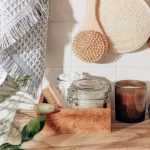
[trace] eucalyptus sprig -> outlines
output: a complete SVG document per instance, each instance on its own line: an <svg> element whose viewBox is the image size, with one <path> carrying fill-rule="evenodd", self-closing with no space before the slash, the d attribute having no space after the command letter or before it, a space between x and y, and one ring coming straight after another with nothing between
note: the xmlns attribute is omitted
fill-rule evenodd
<svg viewBox="0 0 150 150"><path fill-rule="evenodd" d="M0 150L22 150L21 145L25 142L32 140L36 134L40 132L43 128L45 123L45 117L43 116L39 116L31 119L28 124L24 126L24 127L20 133L21 140L20 144L16 145L11 144L9 143L5 143L0 146ZM0 102L2 102L13 95L14 95L24 87L27 85L28 81L31 78L28 76L20 76L16 79L14 79L8 78L11 79L11 83L7 82L7 84L5 81L5 85L4 92L2 87L0 95ZM34 111L42 113L51 113L55 112L55 107L52 105L44 103L40 103L42 104L33 104L34 108ZM7 88L6 87L9 87L10 89Z"/></svg>
<svg viewBox="0 0 150 150"><path fill-rule="evenodd" d="M0 150L24 150L21 147L21 145L25 142L32 140L36 134L40 132L43 128L45 123L45 117L43 116L40 116L36 117L29 121L29 123L23 127L25 128L22 129L21 136L21 140L20 144L16 145L13 145L9 143L4 143L4 144L0 146Z"/></svg>
<svg viewBox="0 0 150 150"><path fill-rule="evenodd" d="M27 75L25 76L20 76L16 79L10 78L9 75L5 82L4 83L1 87L0 92L0 103L1 103L7 99L8 98L9 98L14 95L24 87L26 86L30 78L31 77ZM4 85L5 87L3 90ZM8 81L9 80L11 81Z"/></svg>
<svg viewBox="0 0 150 150"><path fill-rule="evenodd" d="M13 80L17 83L17 85L20 87L18 88L22 88L26 86L30 78L31 77L27 75L25 76L20 76L16 79Z"/></svg>
<svg viewBox="0 0 150 150"><path fill-rule="evenodd" d="M0 150L22 150L21 147L21 145L25 142L27 142L33 139L36 134L40 132L43 128L45 123L45 116L37 116L39 117L34 117L34 118L30 120L28 124L24 126L24 127L20 133L21 140L20 144L16 145L15 145L8 143L4 143L4 144L0 146ZM40 104L35 104L34 107L34 111L41 113L50 113L57 112L60 110L56 108L54 108L56 107L52 105L47 103L38 103ZM20 113L22 114L21 111ZM24 115L26 115L25 113ZM30 117L32 117L31 115Z"/></svg>

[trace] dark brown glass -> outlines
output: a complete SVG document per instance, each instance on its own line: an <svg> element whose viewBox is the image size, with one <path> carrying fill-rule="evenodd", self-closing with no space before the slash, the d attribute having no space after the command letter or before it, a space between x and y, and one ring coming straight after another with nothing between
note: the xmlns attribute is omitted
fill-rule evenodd
<svg viewBox="0 0 150 150"><path fill-rule="evenodd" d="M115 106L116 116L116 120L124 122L133 123L139 122L144 120L145 118L145 107L146 105L145 98L147 90L147 88L146 83L142 81L132 80L121 80L123 81L118 81L115 86Z"/></svg>

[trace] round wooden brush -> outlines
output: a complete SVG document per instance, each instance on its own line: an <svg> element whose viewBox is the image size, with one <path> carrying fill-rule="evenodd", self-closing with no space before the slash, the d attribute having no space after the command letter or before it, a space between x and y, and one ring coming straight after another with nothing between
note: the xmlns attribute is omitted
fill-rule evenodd
<svg viewBox="0 0 150 150"><path fill-rule="evenodd" d="M81 59L88 62L96 62L100 60L101 60L104 55L108 50L108 41L105 34L98 21L96 15L96 8L98 0L87 0L87 12L86 16L79 33L76 35L73 41L73 44L72 44L75 55Z"/></svg>

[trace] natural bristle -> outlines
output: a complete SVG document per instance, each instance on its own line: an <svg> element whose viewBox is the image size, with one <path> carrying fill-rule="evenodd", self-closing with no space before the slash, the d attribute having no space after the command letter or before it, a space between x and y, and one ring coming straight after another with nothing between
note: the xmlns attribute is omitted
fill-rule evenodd
<svg viewBox="0 0 150 150"><path fill-rule="evenodd" d="M105 36L106 35L100 34L102 33L95 31L92 30L88 31L83 31L78 33L74 39L73 43L73 47L75 55L81 59L88 62L96 62L102 59L102 58L107 51L108 49L108 42Z"/></svg>
<svg viewBox="0 0 150 150"><path fill-rule="evenodd" d="M42 93L48 102L49 103L52 105L54 105L56 107L61 107L60 103L58 103L58 100L56 99L58 99L56 95L52 89L51 90L50 86L42 90Z"/></svg>

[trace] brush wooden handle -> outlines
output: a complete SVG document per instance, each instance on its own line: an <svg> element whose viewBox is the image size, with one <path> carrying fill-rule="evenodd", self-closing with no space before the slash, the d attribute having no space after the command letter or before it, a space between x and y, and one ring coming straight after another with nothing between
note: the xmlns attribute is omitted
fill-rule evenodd
<svg viewBox="0 0 150 150"><path fill-rule="evenodd" d="M103 32L97 19L97 12L96 14L97 10L96 12L98 1L99 0L86 0L87 2L87 6L86 15L83 23L81 27L81 30L92 30L97 31L103 33Z"/></svg>

